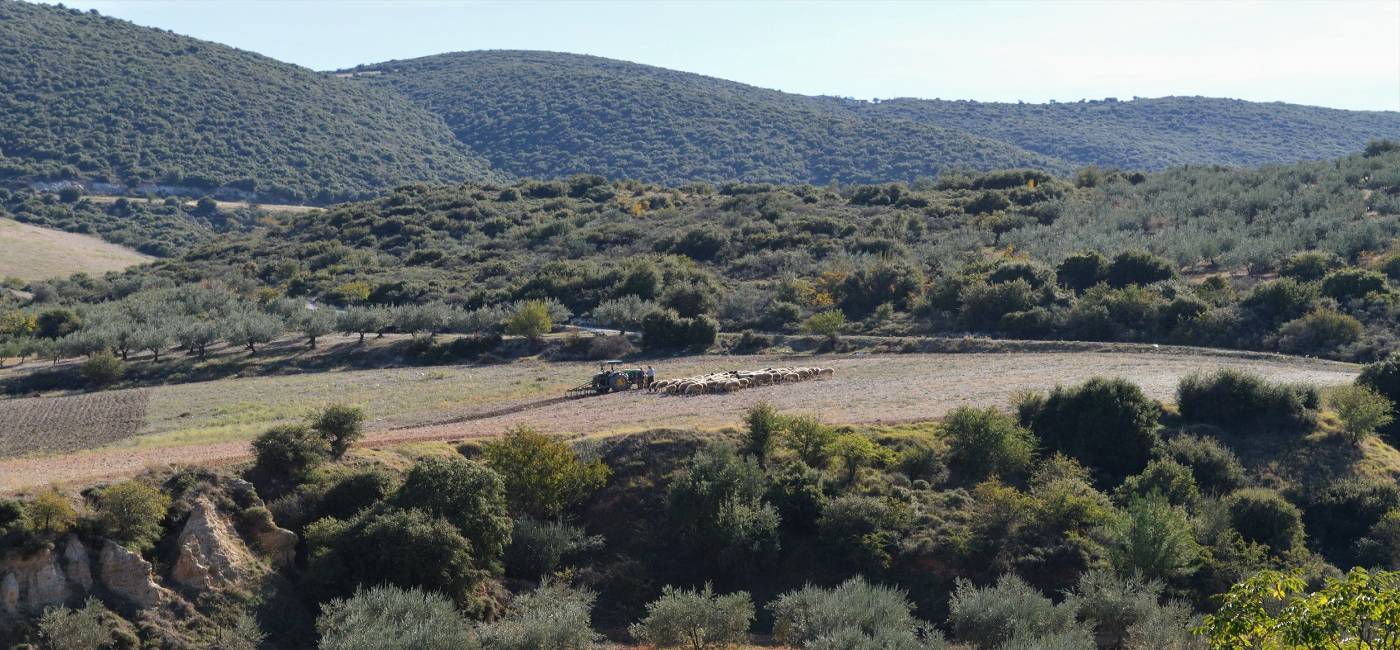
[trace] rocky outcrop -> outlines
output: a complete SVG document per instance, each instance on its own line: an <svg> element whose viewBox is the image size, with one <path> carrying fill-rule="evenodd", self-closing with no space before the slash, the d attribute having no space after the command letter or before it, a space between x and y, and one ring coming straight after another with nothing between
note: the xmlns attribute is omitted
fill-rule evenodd
<svg viewBox="0 0 1400 650"><path fill-rule="evenodd" d="M274 565L279 568L288 568L294 563L298 537L294 532L274 525L270 528L260 530L255 533L255 541L259 550L269 558Z"/></svg>
<svg viewBox="0 0 1400 650"><path fill-rule="evenodd" d="M190 515L177 540L177 556L171 570L170 579L183 587L199 591L205 591L236 582L247 573L252 563L246 548L227 519L219 513L214 503L206 497L199 497L193 504Z"/></svg>
<svg viewBox="0 0 1400 650"><path fill-rule="evenodd" d="M12 616L38 613L48 606L61 605L86 592L91 587L91 575L86 549L76 537L70 536L63 543L62 553L51 545L24 556L6 558L0 565L0 613Z"/></svg>
<svg viewBox="0 0 1400 650"><path fill-rule="evenodd" d="M102 583L109 591L140 609L151 608L160 603L165 591L155 582L152 570L152 565L139 555L110 540L106 540L102 549L99 561L99 576Z"/></svg>

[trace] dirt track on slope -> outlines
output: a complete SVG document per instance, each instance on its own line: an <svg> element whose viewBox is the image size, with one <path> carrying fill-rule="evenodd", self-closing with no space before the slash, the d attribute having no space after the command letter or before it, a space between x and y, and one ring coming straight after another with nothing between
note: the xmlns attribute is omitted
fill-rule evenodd
<svg viewBox="0 0 1400 650"><path fill-rule="evenodd" d="M678 397L628 393L564 401L552 398L535 402L484 405L480 412L458 415L457 421L370 432L363 444L373 447L428 440L454 440L495 435L520 423L556 433L628 432L658 427L717 427L737 424L746 408L763 399L785 411L818 413L827 422L857 424L893 423L934 419L959 406L1004 406L1017 391L1048 389L1057 384L1075 383L1093 376L1116 376L1135 381L1154 398L1170 400L1178 380L1188 373L1224 367L1247 369L1273 380L1333 385L1350 382L1357 366L1316 360L1280 357L1241 357L1164 348L1158 352L1072 352L860 355L837 355L791 359L763 355L702 358L717 370L800 364L834 367L837 373L831 379L743 390L733 394ZM241 461L249 456L248 442L238 441L159 448L105 448L70 455L0 460L0 492L12 492L47 483L87 483L134 474L154 465L195 463L214 464ZM697 364L697 357L655 363L660 377L666 378L668 365Z"/></svg>

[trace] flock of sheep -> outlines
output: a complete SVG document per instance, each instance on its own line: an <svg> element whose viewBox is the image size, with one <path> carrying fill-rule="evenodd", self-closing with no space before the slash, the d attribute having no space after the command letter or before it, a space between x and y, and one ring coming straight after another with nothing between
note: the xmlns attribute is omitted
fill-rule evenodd
<svg viewBox="0 0 1400 650"><path fill-rule="evenodd" d="M677 379L655 381L651 388L653 391L672 395L694 395L710 393L728 393L750 387L786 383L793 383L814 379L828 378L834 376L834 368L800 367L786 367L747 371L736 370Z"/></svg>

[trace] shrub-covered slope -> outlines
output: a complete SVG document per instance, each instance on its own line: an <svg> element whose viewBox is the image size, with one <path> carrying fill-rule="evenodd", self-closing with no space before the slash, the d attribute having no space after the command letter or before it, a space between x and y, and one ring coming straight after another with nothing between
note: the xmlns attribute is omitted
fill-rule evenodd
<svg viewBox="0 0 1400 650"><path fill-rule="evenodd" d="M188 188L184 195L226 187L284 200L326 201L362 197L403 182L483 178L488 166L465 151L439 119L393 93L321 74L245 51L97 15L50 6L8 1L0 3L0 181L78 179L133 186L154 184Z"/></svg>
<svg viewBox="0 0 1400 650"><path fill-rule="evenodd" d="M1064 163L999 142L940 127L884 118L869 119L814 99L693 74L596 57L546 52L483 51L446 54L356 68L370 84L395 88L443 117L461 140L500 168L520 176L555 177L586 172L667 183L690 180L736 180L785 183L870 182L913 179L958 166L982 169L1029 166L1063 171Z"/></svg>
<svg viewBox="0 0 1400 650"><path fill-rule="evenodd" d="M1189 164L1255 165L1332 158L1356 151L1371 139L1400 137L1400 112L1351 111L1273 102L1261 103L1230 99L1195 97L1167 97L1163 98L1044 104L1020 104L904 99L873 103L832 100L863 116L907 120L954 129L994 139L1078 165L1105 165L1131 169L1156 169Z"/></svg>

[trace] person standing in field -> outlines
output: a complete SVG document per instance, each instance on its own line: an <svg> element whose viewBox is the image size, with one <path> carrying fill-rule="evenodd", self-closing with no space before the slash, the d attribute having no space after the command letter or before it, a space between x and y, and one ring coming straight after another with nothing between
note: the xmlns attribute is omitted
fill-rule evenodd
<svg viewBox="0 0 1400 650"><path fill-rule="evenodd" d="M645 372L644 379L644 386L649 392L653 390L653 385L655 381L655 371L652 366L648 365Z"/></svg>

